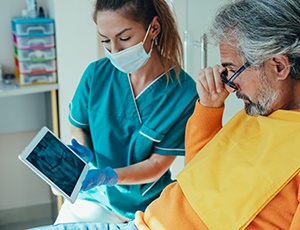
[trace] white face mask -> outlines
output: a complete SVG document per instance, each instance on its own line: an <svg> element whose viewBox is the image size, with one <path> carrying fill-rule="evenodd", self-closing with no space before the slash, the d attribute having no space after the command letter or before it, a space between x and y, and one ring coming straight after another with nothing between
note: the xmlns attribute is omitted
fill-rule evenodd
<svg viewBox="0 0 300 230"><path fill-rule="evenodd" d="M149 58L150 58L153 46L153 39L152 42L151 47L149 53L147 54L143 46L144 43L147 37L151 27L151 24L150 24L147 31L143 41L133 46L116 53L113 53L109 52L104 46L106 57L110 59L111 63L118 69L123 72L130 74L135 72L143 66L145 65Z"/></svg>

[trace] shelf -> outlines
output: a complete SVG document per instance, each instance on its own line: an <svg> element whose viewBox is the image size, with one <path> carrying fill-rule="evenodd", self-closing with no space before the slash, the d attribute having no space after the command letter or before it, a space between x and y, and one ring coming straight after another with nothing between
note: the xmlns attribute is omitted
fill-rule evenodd
<svg viewBox="0 0 300 230"><path fill-rule="evenodd" d="M53 90L57 90L59 88L58 85L59 84L45 84L45 85L27 86L19 86L15 88L10 88L4 89L0 88L0 98L3 97L16 96L30 94L46 92L49 92Z"/></svg>

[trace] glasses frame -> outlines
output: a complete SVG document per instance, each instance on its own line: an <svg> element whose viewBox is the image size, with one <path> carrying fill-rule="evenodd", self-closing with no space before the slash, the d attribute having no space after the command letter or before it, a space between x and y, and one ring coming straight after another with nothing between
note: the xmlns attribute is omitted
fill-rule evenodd
<svg viewBox="0 0 300 230"><path fill-rule="evenodd" d="M250 62L247 61L244 65L237 70L229 79L227 79L228 75L228 71L226 68L226 71L222 72L220 75L221 78L223 83L227 85L235 90L239 90L238 89L237 85L233 82L241 73L251 65Z"/></svg>

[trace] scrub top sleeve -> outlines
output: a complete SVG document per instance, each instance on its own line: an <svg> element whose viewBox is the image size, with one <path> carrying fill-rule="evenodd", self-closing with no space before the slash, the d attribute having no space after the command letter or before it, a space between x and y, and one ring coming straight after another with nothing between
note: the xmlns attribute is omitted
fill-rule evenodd
<svg viewBox="0 0 300 230"><path fill-rule="evenodd" d="M95 66L94 63L93 63L88 66L84 72L82 77L76 90L73 98L70 104L69 105L69 119L70 123L76 127L81 128L88 128L89 125L88 120L88 109L90 93L90 87L93 76Z"/></svg>
<svg viewBox="0 0 300 230"><path fill-rule="evenodd" d="M185 148L184 141L185 133L185 129L187 121L192 114L194 110L195 101L197 100L197 96L192 100L191 100L188 106L184 112L179 116L177 120L165 135L161 142L158 143L154 145L153 149L153 153L162 154L160 155L177 156L184 156L185 154Z"/></svg>

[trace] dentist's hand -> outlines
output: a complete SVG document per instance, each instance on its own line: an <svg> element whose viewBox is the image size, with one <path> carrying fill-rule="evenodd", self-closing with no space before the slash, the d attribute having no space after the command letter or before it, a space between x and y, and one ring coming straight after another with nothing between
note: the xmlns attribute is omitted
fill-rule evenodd
<svg viewBox="0 0 300 230"><path fill-rule="evenodd" d="M91 150L87 147L78 143L76 139L73 138L71 141L71 145L68 145L71 149L81 157L84 161L88 163L92 160L93 156L93 154Z"/></svg>
<svg viewBox="0 0 300 230"><path fill-rule="evenodd" d="M107 167L102 170L98 169L93 169L89 170L87 175L84 181L83 181L81 190L85 191L93 188L100 185L104 185L111 186L115 185L118 181L118 175L111 167Z"/></svg>
<svg viewBox="0 0 300 230"><path fill-rule="evenodd" d="M220 75L225 69L224 67L217 65L213 67L208 67L204 69L200 70L200 71L197 76L196 83L197 90L200 100L201 105L214 108L222 107L224 104L225 99L228 97L229 93L226 89L223 82L222 81Z"/></svg>

